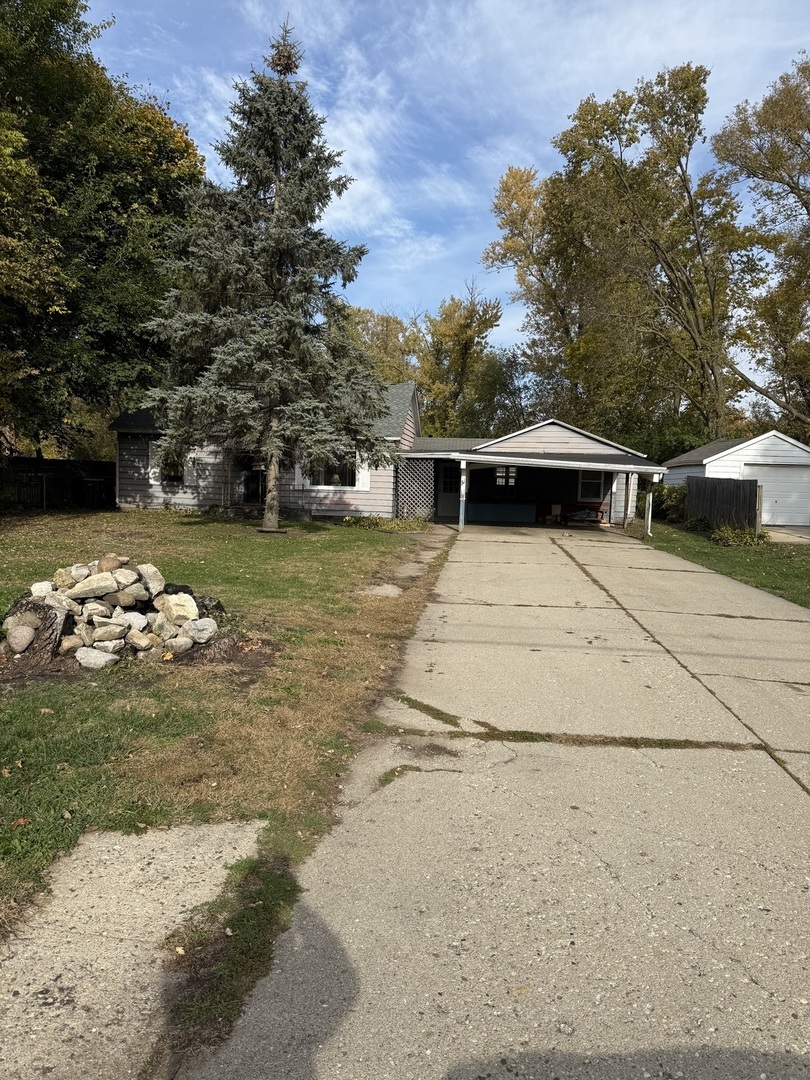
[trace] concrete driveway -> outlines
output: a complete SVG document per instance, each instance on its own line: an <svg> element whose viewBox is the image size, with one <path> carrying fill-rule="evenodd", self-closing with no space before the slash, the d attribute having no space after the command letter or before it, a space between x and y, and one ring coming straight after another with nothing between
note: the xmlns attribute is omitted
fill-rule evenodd
<svg viewBox="0 0 810 1080"><path fill-rule="evenodd" d="M279 942L274 971L257 989L230 1042L212 1059L187 1065L184 1080L483 1080L489 1078L624 1080L645 1077L751 1080L810 1077L810 612L610 532L470 528L459 536L407 653L400 681L401 696L380 710L393 735L363 756L347 789L344 819L303 869L304 894L291 929ZM379 777L395 767L397 779L379 788Z"/></svg>

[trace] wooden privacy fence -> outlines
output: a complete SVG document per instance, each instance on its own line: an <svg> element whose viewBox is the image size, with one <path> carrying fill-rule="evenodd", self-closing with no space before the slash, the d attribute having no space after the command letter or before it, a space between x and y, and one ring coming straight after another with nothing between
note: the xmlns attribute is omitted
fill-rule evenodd
<svg viewBox="0 0 810 1080"><path fill-rule="evenodd" d="M0 504L48 510L71 508L98 509L115 508L116 466L114 462L87 461L74 461L13 457L0 460Z"/></svg>
<svg viewBox="0 0 810 1080"><path fill-rule="evenodd" d="M712 529L725 525L737 528L757 529L757 481L689 476L686 481L685 517L687 521L702 518L707 519Z"/></svg>

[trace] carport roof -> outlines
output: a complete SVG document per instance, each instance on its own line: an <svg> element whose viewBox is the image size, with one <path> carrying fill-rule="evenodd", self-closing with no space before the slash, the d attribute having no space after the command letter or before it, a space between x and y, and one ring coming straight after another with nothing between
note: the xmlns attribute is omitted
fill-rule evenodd
<svg viewBox="0 0 810 1080"><path fill-rule="evenodd" d="M481 445L480 440L467 439L422 438L416 439L409 450L401 452L401 456L412 458L438 458L446 460L464 460L468 463L479 463L485 465L507 464L560 469L583 469L610 472L630 472L646 475L662 474L666 471L662 466L636 455L594 451L589 453L560 454L556 453L522 452L499 450L495 447L479 450L473 448Z"/></svg>

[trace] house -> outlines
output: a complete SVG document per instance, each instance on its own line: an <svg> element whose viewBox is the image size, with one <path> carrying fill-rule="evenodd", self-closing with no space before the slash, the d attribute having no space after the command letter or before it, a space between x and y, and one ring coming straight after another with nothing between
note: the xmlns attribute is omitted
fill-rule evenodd
<svg viewBox="0 0 810 1080"><path fill-rule="evenodd" d="M282 513L295 516L327 516L378 515L384 517L427 516L440 521L520 523L586 521L624 525L634 516L638 479L660 480L665 470L635 451L556 420L547 420L498 439L422 438L415 384L402 383L387 387L388 414L378 422L378 431L395 454L392 464L371 470L360 461L336 464L307 475L299 468L282 473L280 491ZM263 498L263 471L251 456L231 456L215 445L203 446L174 468L157 462L156 447L160 434L148 409L121 415L113 424L118 444L117 501L121 508L205 508L259 505Z"/></svg>
<svg viewBox="0 0 810 1080"><path fill-rule="evenodd" d="M665 462L668 485L681 486L688 476L740 479L755 479L762 489L761 516L763 525L810 525L810 447L775 430L753 438L716 440Z"/></svg>

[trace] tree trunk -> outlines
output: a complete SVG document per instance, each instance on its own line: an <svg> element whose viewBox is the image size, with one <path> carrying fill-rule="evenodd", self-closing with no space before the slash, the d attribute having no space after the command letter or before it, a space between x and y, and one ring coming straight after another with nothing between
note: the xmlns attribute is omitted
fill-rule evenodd
<svg viewBox="0 0 810 1080"><path fill-rule="evenodd" d="M279 477L280 473L278 455L274 452L268 456L266 471L266 494L262 527L262 531L277 531L279 527Z"/></svg>

